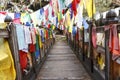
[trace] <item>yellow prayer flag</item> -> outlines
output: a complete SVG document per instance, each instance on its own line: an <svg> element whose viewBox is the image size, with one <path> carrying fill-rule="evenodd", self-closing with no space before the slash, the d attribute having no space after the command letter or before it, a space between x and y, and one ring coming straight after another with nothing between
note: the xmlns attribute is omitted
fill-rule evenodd
<svg viewBox="0 0 120 80"><path fill-rule="evenodd" d="M24 22L24 16L26 16L26 13L21 13L21 17L20 20L23 24Z"/></svg>
<svg viewBox="0 0 120 80"><path fill-rule="evenodd" d="M36 34L38 34L39 36L39 47L42 48L43 44L42 45L42 41L39 30L39 28L36 28Z"/></svg>
<svg viewBox="0 0 120 80"><path fill-rule="evenodd" d="M52 27L53 31L55 29L55 25L53 25Z"/></svg>
<svg viewBox="0 0 120 80"><path fill-rule="evenodd" d="M70 10L68 10L66 14L66 17L65 24L68 29L69 26L69 32L72 33L73 21L74 23L74 16L71 20L70 17Z"/></svg>
<svg viewBox="0 0 120 80"><path fill-rule="evenodd" d="M69 32L72 33L73 26L74 22L74 16L70 22Z"/></svg>
<svg viewBox="0 0 120 80"><path fill-rule="evenodd" d="M35 13L30 14L30 16L32 20L34 25L39 25L40 23L40 21L36 18L39 16L36 16L37 12L33 12Z"/></svg>
<svg viewBox="0 0 120 80"><path fill-rule="evenodd" d="M15 80L16 78L16 73L15 69L14 62L11 51L10 52L10 48L8 42L8 41L2 38L0 38L0 80ZM2 24L4 25L1 27L0 28L5 28L6 28L6 24ZM1 23L0 25L1 26Z"/></svg>
<svg viewBox="0 0 120 80"><path fill-rule="evenodd" d="M66 28L68 28L67 21L67 16L65 14L65 22L64 23Z"/></svg>
<svg viewBox="0 0 120 80"><path fill-rule="evenodd" d="M58 21L60 21L60 12L57 13Z"/></svg>
<svg viewBox="0 0 120 80"><path fill-rule="evenodd" d="M1 52L0 57L0 80L15 80L16 78L16 71L15 70L13 58L10 50L8 42L6 40L0 39L0 45L1 43L0 50L0 54Z"/></svg>
<svg viewBox="0 0 120 80"><path fill-rule="evenodd" d="M95 0L84 0L84 5L87 11L89 17L92 18L93 16L94 13L95 15L96 11L94 1Z"/></svg>
<svg viewBox="0 0 120 80"><path fill-rule="evenodd" d="M69 26L70 26L70 14L69 9L66 14L66 25Z"/></svg>
<svg viewBox="0 0 120 80"><path fill-rule="evenodd" d="M7 23L0 23L0 29L2 29L6 27L7 25Z"/></svg>
<svg viewBox="0 0 120 80"><path fill-rule="evenodd" d="M39 47L42 48L42 43L41 36L39 36Z"/></svg>

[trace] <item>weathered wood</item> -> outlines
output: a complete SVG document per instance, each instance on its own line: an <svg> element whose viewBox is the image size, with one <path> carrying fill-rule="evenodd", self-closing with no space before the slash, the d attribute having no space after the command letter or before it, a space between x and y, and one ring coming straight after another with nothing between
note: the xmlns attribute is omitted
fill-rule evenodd
<svg viewBox="0 0 120 80"><path fill-rule="evenodd" d="M85 57L84 48L85 47L84 44L85 46L84 41L84 29L83 27L82 35L83 39L82 40L82 51L83 57L83 61L85 61Z"/></svg>
<svg viewBox="0 0 120 80"><path fill-rule="evenodd" d="M120 33L120 25L117 26L118 33Z"/></svg>
<svg viewBox="0 0 120 80"><path fill-rule="evenodd" d="M90 42L89 40L90 47L89 45L90 49L90 51L89 49L90 53L91 65L91 70L92 74L94 70L93 57L93 51L92 38L92 26L93 26L91 22L89 30L89 36Z"/></svg>
<svg viewBox="0 0 120 80"><path fill-rule="evenodd" d="M14 63L16 71L17 76L16 79L17 80L23 80L22 77L22 75L20 65L19 57L19 53L18 50L19 52L18 47L18 46L17 42L18 44L17 40L18 42L17 38L15 25L12 24L9 26L10 30L10 34L8 35L10 35L9 39L8 39L11 51L14 59Z"/></svg>
<svg viewBox="0 0 120 80"><path fill-rule="evenodd" d="M53 47L53 49L51 49L49 54L48 55L47 59L40 72L37 79L35 80L91 80L89 75L87 73L79 60L78 60L73 52L67 44L66 42L62 41L58 42L57 41Z"/></svg>
<svg viewBox="0 0 120 80"><path fill-rule="evenodd" d="M110 51L108 46L109 40L109 31L108 29L105 33L105 80L110 80Z"/></svg>
<svg viewBox="0 0 120 80"><path fill-rule="evenodd" d="M104 27L102 26L100 27L96 27L96 32L99 33L97 32L101 33L104 33Z"/></svg>
<svg viewBox="0 0 120 80"><path fill-rule="evenodd" d="M105 56L105 48L101 46L97 45L97 52L100 53L104 53Z"/></svg>
<svg viewBox="0 0 120 80"><path fill-rule="evenodd" d="M0 29L0 38L9 38L9 31L6 29Z"/></svg>

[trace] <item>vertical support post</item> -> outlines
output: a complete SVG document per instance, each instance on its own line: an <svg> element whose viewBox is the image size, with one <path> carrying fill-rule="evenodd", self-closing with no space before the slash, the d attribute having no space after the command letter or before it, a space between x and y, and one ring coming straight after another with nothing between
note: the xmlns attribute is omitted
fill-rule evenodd
<svg viewBox="0 0 120 80"><path fill-rule="evenodd" d="M73 39L73 46L74 44L73 49L75 52L75 36L72 35ZM72 41L72 40L71 39L71 41ZM71 44L71 46L72 46L72 45Z"/></svg>
<svg viewBox="0 0 120 80"><path fill-rule="evenodd" d="M22 74L20 66L19 56L19 52L17 51L19 51L17 42L17 38L15 25L11 24L12 25L8 26L10 29L10 36L8 40L10 46L10 50L11 49L14 60L15 65L14 63L16 69L16 73L17 75L16 80L24 80L22 78Z"/></svg>
<svg viewBox="0 0 120 80"><path fill-rule="evenodd" d="M89 32L89 36L90 42L89 41L90 47L89 45L90 49L90 55L91 67L91 72L93 73L94 66L93 61L93 51L92 38L92 24L90 24Z"/></svg>
<svg viewBox="0 0 120 80"><path fill-rule="evenodd" d="M105 80L110 80L110 53L108 45L109 41L109 34L110 30L106 30L108 31L105 31Z"/></svg>
<svg viewBox="0 0 120 80"><path fill-rule="evenodd" d="M76 35L75 33L74 40L74 48L76 54Z"/></svg>
<svg viewBox="0 0 120 80"><path fill-rule="evenodd" d="M93 73L94 68L93 57L93 51L92 38L92 32L93 22L91 22L90 25L90 31L89 29L90 36L89 34L90 40L90 53L91 65L91 72ZM94 4L93 0L92 1L92 21L94 19L93 12L93 2Z"/></svg>
<svg viewBox="0 0 120 80"><path fill-rule="evenodd" d="M77 46L78 50L77 48L77 53L79 56L79 27L78 29L78 39L77 43L78 42Z"/></svg>
<svg viewBox="0 0 120 80"><path fill-rule="evenodd" d="M84 48L85 47L84 44L85 46L84 41L84 28L83 26L82 37L83 37L82 40L82 51L83 57L83 61L85 61L85 57Z"/></svg>
<svg viewBox="0 0 120 80"><path fill-rule="evenodd" d="M79 54L79 29L78 31L78 56Z"/></svg>

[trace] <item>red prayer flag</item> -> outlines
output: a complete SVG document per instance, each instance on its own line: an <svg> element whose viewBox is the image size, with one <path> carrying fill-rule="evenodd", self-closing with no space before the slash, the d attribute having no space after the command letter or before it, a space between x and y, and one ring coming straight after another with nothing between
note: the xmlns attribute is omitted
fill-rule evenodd
<svg viewBox="0 0 120 80"><path fill-rule="evenodd" d="M46 39L48 39L48 30L46 30Z"/></svg>
<svg viewBox="0 0 120 80"><path fill-rule="evenodd" d="M0 13L1 14L6 15L8 13L3 11L1 12Z"/></svg>
<svg viewBox="0 0 120 80"><path fill-rule="evenodd" d="M48 24L48 28L50 28L50 24Z"/></svg>
<svg viewBox="0 0 120 80"><path fill-rule="evenodd" d="M52 8L52 15L54 18L54 12Z"/></svg>
<svg viewBox="0 0 120 80"><path fill-rule="evenodd" d="M77 6L80 2L80 0L73 0L72 3L72 8L71 8L74 13L75 17L77 13Z"/></svg>
<svg viewBox="0 0 120 80"><path fill-rule="evenodd" d="M63 8L62 13L64 16L65 11Z"/></svg>

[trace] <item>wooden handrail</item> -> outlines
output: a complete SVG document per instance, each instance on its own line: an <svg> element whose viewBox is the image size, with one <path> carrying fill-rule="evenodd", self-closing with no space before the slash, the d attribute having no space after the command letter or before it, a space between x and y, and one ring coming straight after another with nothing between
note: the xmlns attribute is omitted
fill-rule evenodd
<svg viewBox="0 0 120 80"><path fill-rule="evenodd" d="M118 33L120 33L120 24L118 24L117 27Z"/></svg>
<svg viewBox="0 0 120 80"><path fill-rule="evenodd" d="M9 31L6 29L0 29L0 38L9 38Z"/></svg>

